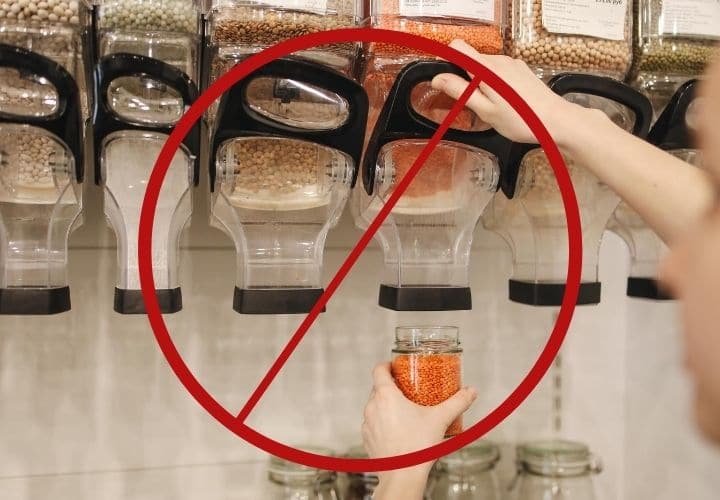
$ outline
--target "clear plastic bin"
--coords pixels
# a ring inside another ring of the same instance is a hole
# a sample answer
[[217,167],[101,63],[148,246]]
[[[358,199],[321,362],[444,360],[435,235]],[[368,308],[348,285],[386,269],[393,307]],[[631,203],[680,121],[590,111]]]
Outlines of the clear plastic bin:
[[102,0],[98,5],[96,13],[97,20],[99,52],[101,57],[116,53],[131,53],[153,58],[175,66],[195,81],[199,81],[199,59],[201,24],[201,9],[198,0]]
[[[238,60],[293,37],[335,29],[356,27],[360,24],[362,13],[362,0],[294,0],[286,1],[218,0],[213,3],[208,16],[207,32],[211,45],[217,49],[213,57],[226,58],[230,55]],[[316,62],[328,65],[351,76],[355,69],[355,63],[360,47],[359,42],[318,47],[304,52],[300,55]]]
[[507,39],[507,55],[522,59],[534,68],[539,77],[546,79],[563,72],[583,72],[612,77],[621,80],[625,78],[630,68],[632,57],[632,4],[627,0],[616,2],[597,2],[593,0],[511,0]]
[[702,75],[714,52],[720,38],[720,4],[712,0],[699,1],[677,0],[636,0],[635,5],[636,34],[634,48],[634,57],[631,79],[634,85],[650,94],[655,102],[656,111],[661,111],[680,85],[689,79]]

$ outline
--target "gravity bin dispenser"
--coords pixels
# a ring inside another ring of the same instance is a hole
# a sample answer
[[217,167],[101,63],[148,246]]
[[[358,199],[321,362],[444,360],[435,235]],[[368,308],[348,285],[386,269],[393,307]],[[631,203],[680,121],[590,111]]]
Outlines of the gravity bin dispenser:
[[60,2],[51,9],[38,8],[29,2],[6,2],[0,18],[0,188],[0,314],[24,314],[43,315],[60,313],[70,310],[70,295],[67,278],[67,249],[70,233],[82,224],[82,184],[84,169],[84,136],[89,117],[88,75],[90,15],[89,5],[85,1]]
[[[534,306],[560,306],[564,295],[569,256],[567,220],[560,190],[551,166],[542,148],[536,145],[514,144],[510,151],[507,167],[502,176],[502,188],[505,196],[498,194],[484,221],[486,228],[500,234],[509,245],[513,254],[514,270],[509,285],[509,297],[511,301]],[[598,304],[601,299],[601,285],[598,279],[598,256],[603,233],[620,200],[613,191],[582,166],[565,156],[565,161],[576,193],[581,219],[583,247],[583,262],[578,305]],[[549,85],[556,93],[581,106],[602,110],[618,126],[642,138],[646,138],[652,117],[650,101],[638,92],[614,79],[584,74],[562,74],[553,78]]]
[[[116,235],[117,243],[118,271],[114,305],[116,312],[124,314],[143,314],[145,307],[140,288],[138,264],[138,234],[141,208],[147,184],[161,150],[173,128],[197,97],[197,87],[184,72],[162,61],[135,54],[118,53],[104,57],[96,67],[96,102],[94,120],[96,163],[96,181],[103,186],[105,195],[105,214]],[[174,156],[162,186],[154,219],[152,242],[152,264],[158,300],[162,313],[175,313],[183,307],[179,278],[179,238],[190,217],[192,209],[192,187],[198,183],[200,125],[196,124]]]
[[[509,142],[492,130],[475,130],[475,125],[456,121],[396,204],[376,235],[384,254],[384,267],[379,295],[379,306],[398,311],[470,310],[472,305],[469,283],[469,262],[474,230],[484,210],[497,191],[500,169],[499,161]],[[468,78],[466,73],[452,64],[435,61],[420,61],[406,66],[400,73],[379,116],[369,142],[363,164],[363,178],[366,195],[355,196],[354,213],[357,225],[364,230],[373,221],[436,131],[448,110],[429,109],[422,103],[435,101],[433,92],[427,84],[439,73],[452,73]]]
[[211,161],[212,208],[213,224],[227,233],[234,241],[238,257],[234,309],[241,314],[293,314],[309,312],[323,292],[322,267],[325,241],[329,230],[336,225],[345,206],[355,179],[362,150],[368,111],[367,96],[360,85],[332,69],[306,60],[287,58],[270,63],[236,84],[222,99],[215,122]]
[[[649,228],[638,214],[623,202],[619,206],[610,222],[608,228],[620,236],[626,243],[630,251],[631,263],[630,274],[627,284],[627,295],[631,297],[655,300],[671,300],[671,296],[660,288],[656,278],[659,262],[667,252],[667,247],[651,228]],[[693,80],[682,85],[662,113],[647,137],[649,142],[688,163],[697,167],[702,166],[700,153],[693,144],[692,137],[696,119],[696,111],[699,102],[695,98],[699,81]]]
[[199,0],[100,0],[95,11],[97,31],[97,42],[99,58],[116,53],[130,53],[144,56],[162,61],[177,68],[195,82],[199,82],[199,68],[202,27],[202,18]]
[[78,224],[82,206],[81,183],[83,179],[83,124],[78,86],[72,74],[56,62],[37,53],[15,46],[0,44],[0,187],[0,314],[45,315],[61,313],[70,310],[70,295],[67,278],[67,251],[70,232]]

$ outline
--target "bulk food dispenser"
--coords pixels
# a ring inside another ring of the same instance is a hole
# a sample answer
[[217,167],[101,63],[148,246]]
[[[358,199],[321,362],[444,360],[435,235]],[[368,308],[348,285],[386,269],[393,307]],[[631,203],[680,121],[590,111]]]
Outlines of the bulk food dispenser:
[[[502,176],[502,186],[505,197],[499,194],[484,221],[486,228],[495,231],[503,237],[512,249],[514,266],[513,275],[509,285],[509,296],[512,301],[535,306],[560,306],[564,294],[568,263],[567,221],[561,194],[551,166],[542,149],[536,145],[514,144],[511,149],[508,162]],[[583,266],[578,304],[598,304],[601,297],[601,286],[598,280],[598,255],[603,232],[620,201],[619,197],[585,168],[566,157],[566,162],[578,201],[582,227],[583,251]],[[549,83],[552,89],[570,101],[586,107],[602,110],[619,126],[636,135],[645,138],[653,115],[648,99],[628,86],[609,78],[579,74],[564,74],[556,77]]]
[[[138,55],[121,53],[104,57],[96,67],[96,105],[94,121],[96,160],[96,179],[105,189],[105,214],[116,235],[118,247],[118,270],[114,304],[115,311],[124,314],[143,314],[145,309],[139,282],[138,245],[140,214],[146,186],[160,152],[174,126],[197,97],[197,90],[194,84],[182,71],[161,61]],[[153,231],[153,250],[152,261],[158,300],[162,313],[175,313],[183,307],[179,280],[179,238],[192,210],[191,187],[198,182],[199,126],[196,126],[176,153],[165,178],[156,210]]]
[[[618,208],[610,222],[609,229],[619,235],[626,243],[630,251],[631,261],[630,275],[627,285],[627,295],[631,297],[660,300],[666,300],[672,298],[659,287],[656,279],[658,264],[667,251],[667,247],[653,230],[649,228],[638,214],[623,202]],[[695,98],[699,81],[691,80],[680,87],[653,127],[648,137],[649,142],[690,164],[700,167],[701,161],[700,152],[694,147],[692,138],[694,117],[693,110],[697,106]]]
[[[200,55],[201,15],[198,2],[190,0],[103,0],[96,9],[97,40],[99,60],[96,67],[95,145],[96,153],[96,182],[103,186],[105,195],[105,214],[116,235],[118,250],[118,270],[114,304],[115,311],[124,314],[141,314],[145,312],[139,281],[137,245],[140,213],[147,183],[162,147],[175,125],[196,98]],[[199,124],[188,136],[172,161],[160,194],[153,231],[153,266],[158,300],[162,313],[175,313],[183,307],[179,280],[179,237],[190,216],[192,208],[191,187],[199,181]]]
[[67,278],[67,249],[70,232],[82,224],[82,183],[84,175],[84,138],[89,104],[87,98],[88,31],[90,23],[87,4],[78,1],[58,2],[52,6],[12,0],[0,5],[0,314],[54,314],[70,310],[70,296]]
[[[405,32],[421,36],[446,44],[461,38],[478,51],[485,54],[501,54],[503,50],[503,24],[504,0],[493,0],[478,2],[468,2],[464,0],[449,0],[442,2],[422,2],[403,0],[372,0],[371,11],[372,27]],[[378,116],[400,71],[408,64],[430,56],[409,48],[383,43],[369,43],[367,49],[367,60],[362,81],[368,93],[370,102],[370,115],[368,132],[372,131]],[[428,82],[424,82],[416,91],[414,99],[421,114],[428,113],[435,107],[448,108],[452,106],[453,101],[443,94],[433,90]],[[475,119],[471,112],[464,111],[460,122],[471,122]]]
[[213,224],[226,232],[234,241],[238,256],[234,310],[246,314],[288,314],[309,312],[322,293],[322,265],[325,240],[329,230],[338,222],[356,178],[367,120],[367,96],[360,85],[326,66],[296,58],[287,58],[270,63],[235,85],[222,99],[215,124],[211,158],[212,213]]
[[[466,130],[450,129],[401,198],[376,235],[385,257],[379,303],[383,307],[400,311],[466,310],[471,308],[471,292],[469,286],[469,261],[474,229],[484,210],[495,194],[498,185],[499,163],[508,142],[494,131],[478,131],[469,126]],[[468,77],[463,70],[446,62],[421,61],[407,66],[400,74],[380,115],[367,148],[363,163],[363,179],[366,195],[360,192],[354,201],[354,213],[357,225],[364,230],[369,226],[437,129],[437,123],[444,118],[437,108],[434,120],[422,115],[414,106],[418,86],[426,84],[439,73],[452,73]]]
[[720,4],[712,0],[687,1],[683,0],[637,0],[635,4],[635,32],[633,64],[629,80],[637,87],[649,95],[658,115],[662,111],[679,86],[690,79],[701,76],[710,60],[720,38]]
[[[363,0],[212,0],[206,22],[206,53],[204,58],[206,85],[212,82],[247,57],[271,46],[294,37],[335,29],[356,27],[361,23],[363,14]],[[356,75],[360,52],[360,43],[349,43],[322,46],[301,52],[295,55],[330,67],[352,78]],[[208,114],[208,118],[211,123],[217,110],[214,105]]]
[[570,71],[601,75],[623,80],[629,71],[632,58],[632,0],[605,1],[585,0],[509,0],[509,14],[506,41],[506,52],[509,56],[523,60],[536,71],[537,75],[547,81],[557,74]]
[[99,56],[103,57],[115,53],[128,53],[141,55],[162,61],[176,67],[195,82],[199,82],[200,41],[202,32],[200,0],[100,0],[96,9],[97,42]]

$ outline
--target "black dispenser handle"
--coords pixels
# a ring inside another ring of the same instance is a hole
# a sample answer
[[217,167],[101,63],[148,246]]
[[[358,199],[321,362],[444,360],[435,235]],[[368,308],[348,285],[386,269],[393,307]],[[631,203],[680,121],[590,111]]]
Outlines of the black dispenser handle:
[[[183,72],[177,68],[160,60],[136,54],[118,53],[103,57],[95,68],[95,82],[94,135],[96,158],[95,165],[96,183],[100,183],[102,179],[100,158],[102,140],[112,133],[123,130],[134,130],[165,133],[169,135],[174,130],[174,125],[160,125],[132,123],[122,118],[112,109],[108,100],[108,89],[112,82],[122,77],[150,78],[166,85],[179,93],[186,107],[192,106],[198,96],[198,89],[194,82]],[[195,157],[193,180],[195,186],[199,185],[200,153],[200,139],[201,127],[199,121],[182,142]]]
[[[407,65],[399,74],[382,109],[368,145],[363,163],[363,180],[365,189],[369,196],[373,194],[378,156],[385,145],[394,141],[406,139],[430,139],[438,129],[438,124],[423,116],[414,109],[412,102],[412,92],[419,84],[430,81],[439,74],[450,73],[469,80],[468,73],[458,66],[444,61],[424,60]],[[488,151],[496,155],[501,162],[504,157],[504,153],[510,143],[494,130],[480,131],[465,131],[450,128],[444,136],[444,140],[472,146]]]
[[693,139],[687,123],[687,116],[690,106],[696,99],[699,80],[695,79],[684,83],[674,95],[660,116],[650,132],[648,138],[649,142],[665,150],[682,149],[688,149],[692,147]]
[[[652,106],[648,98],[638,91],[619,81],[611,78],[579,73],[564,73],[556,76],[548,83],[549,87],[557,94],[563,96],[572,93],[579,93],[593,95],[611,100],[627,107],[633,111],[635,116],[632,133],[637,137],[646,138],[649,131],[653,116]],[[526,154],[540,147],[536,144],[530,144],[512,143],[501,179],[502,190],[509,199],[514,197],[521,163]]]
[[37,53],[18,47],[4,44],[0,44],[0,67],[16,69],[22,74],[35,75],[45,79],[53,85],[57,93],[58,102],[57,109],[53,114],[45,116],[17,115],[0,111],[0,121],[7,123],[32,125],[48,131],[61,139],[67,146],[73,154],[75,162],[75,173],[77,182],[82,183],[84,176],[84,169],[82,135],[83,126],[78,87],[73,77],[64,67],[52,60]]
[[605,98],[614,101],[627,107],[635,113],[635,121],[632,132],[635,136],[643,138],[647,137],[653,117],[653,111],[651,103],[645,95],[629,86],[615,79],[593,75],[576,73],[566,73],[555,76],[548,84],[551,90],[562,96],[572,93],[582,93]]
[[[243,137],[278,137],[302,140],[325,146],[345,153],[351,157],[354,162],[353,186],[356,178],[362,152],[367,121],[369,103],[367,95],[362,86],[338,72],[320,64],[301,59],[289,57],[268,63],[234,85],[221,99],[215,126],[210,167],[210,175],[211,185],[214,190],[216,174],[216,155],[223,142],[231,139]],[[253,81],[261,77],[294,80],[336,93],[348,102],[348,118],[345,123],[336,128],[324,130],[302,129],[278,122],[259,114],[249,107],[246,97],[246,90]]]

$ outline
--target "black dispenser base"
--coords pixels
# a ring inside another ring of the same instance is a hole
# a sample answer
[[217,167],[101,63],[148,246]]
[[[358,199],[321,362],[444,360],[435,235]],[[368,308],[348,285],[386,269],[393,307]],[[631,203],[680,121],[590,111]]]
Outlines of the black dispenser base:
[[627,296],[635,298],[650,299],[650,300],[665,301],[674,300],[673,297],[661,288],[657,280],[650,278],[637,278],[629,277],[627,284]]
[[386,285],[381,285],[379,295],[379,305],[384,308],[396,311],[449,311],[472,310],[472,302],[471,289],[467,287],[397,287]]
[[66,312],[71,309],[70,294],[70,287],[49,288],[13,287],[11,288],[0,289],[0,315],[53,315]]
[[[565,284],[559,284],[528,282],[523,281],[509,280],[509,299],[514,302],[534,306],[550,306],[559,307],[561,306],[566,287]],[[581,284],[576,305],[595,305],[600,303],[601,299],[601,283],[597,282],[586,282]]]
[[[114,307],[115,312],[126,315],[142,314],[146,314],[146,310],[141,290],[128,290],[115,288]],[[162,289],[156,290],[156,295],[160,308],[162,314],[171,314],[179,312],[182,308],[182,298],[181,287],[174,289]]]
[[242,289],[235,287],[233,309],[240,314],[255,315],[274,315],[297,314],[306,314],[310,312],[324,292],[324,289],[300,289],[280,288],[258,289]]

